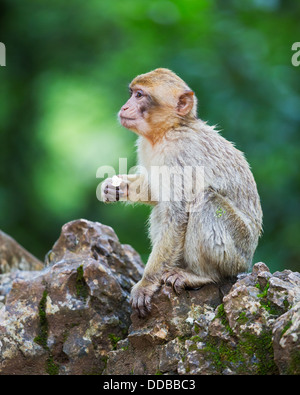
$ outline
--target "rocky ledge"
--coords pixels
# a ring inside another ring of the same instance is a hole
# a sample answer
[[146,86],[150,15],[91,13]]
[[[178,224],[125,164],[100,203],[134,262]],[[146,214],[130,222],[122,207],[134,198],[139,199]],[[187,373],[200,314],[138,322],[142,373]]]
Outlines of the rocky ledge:
[[[154,297],[152,312],[147,318],[141,319],[131,312],[129,302],[130,288],[142,277],[143,265],[139,256],[130,245],[121,245],[115,233],[109,226],[84,220],[76,220],[64,225],[60,237],[46,257],[44,266],[40,271],[40,262],[20,247],[14,240],[3,234],[0,249],[0,268],[5,267],[0,276],[0,374],[105,374],[109,375],[138,374],[187,374],[191,375],[216,374],[300,374],[300,274],[289,270],[271,274],[265,263],[256,263],[251,273],[241,275],[223,284],[204,286],[197,290],[186,290],[178,297],[169,286],[163,286]],[[4,240],[9,240],[10,255]]]

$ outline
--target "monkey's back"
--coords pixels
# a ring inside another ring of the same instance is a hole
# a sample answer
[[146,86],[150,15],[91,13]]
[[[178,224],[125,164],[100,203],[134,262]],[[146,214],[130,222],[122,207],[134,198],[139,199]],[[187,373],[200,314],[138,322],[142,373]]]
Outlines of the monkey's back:
[[193,128],[185,128],[177,132],[182,134],[169,137],[170,151],[165,147],[166,158],[169,163],[174,162],[171,158],[172,146],[177,138],[180,142],[178,152],[173,156],[181,166],[201,166],[204,170],[204,179],[200,209],[190,212],[185,239],[184,258],[192,272],[202,276],[207,276],[217,281],[229,275],[234,275],[249,268],[257,245],[262,225],[262,214],[259,197],[255,181],[249,166],[242,152],[235,148],[233,144],[220,135],[214,128],[199,120],[195,124]]
[[[226,198],[231,202],[246,216],[253,222],[260,232],[262,225],[262,212],[256,184],[248,163],[243,153],[239,150],[230,142],[220,135],[218,131],[199,119],[195,124],[193,128],[185,128],[180,132],[180,136],[172,136],[169,142],[172,146],[178,137],[180,139],[179,150],[177,154],[177,161],[182,166],[203,166],[204,170],[204,189],[211,188],[217,193]],[[168,162],[175,161],[168,158]]]

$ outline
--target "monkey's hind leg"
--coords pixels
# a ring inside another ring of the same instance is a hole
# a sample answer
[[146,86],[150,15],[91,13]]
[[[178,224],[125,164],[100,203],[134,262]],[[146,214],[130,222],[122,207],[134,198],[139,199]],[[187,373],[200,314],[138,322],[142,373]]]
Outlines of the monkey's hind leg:
[[178,295],[186,288],[192,289],[196,289],[205,284],[212,283],[213,281],[211,278],[197,275],[189,271],[183,269],[177,268],[171,268],[164,272],[161,280],[162,284],[170,285]]

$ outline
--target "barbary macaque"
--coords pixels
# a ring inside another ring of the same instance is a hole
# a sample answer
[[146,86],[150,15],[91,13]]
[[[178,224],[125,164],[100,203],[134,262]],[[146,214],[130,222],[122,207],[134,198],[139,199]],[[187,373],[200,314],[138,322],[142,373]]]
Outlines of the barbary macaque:
[[[262,211],[255,181],[243,153],[238,150],[212,127],[197,117],[197,100],[194,93],[182,79],[168,69],[160,68],[138,76],[130,83],[130,98],[118,113],[120,124],[139,135],[137,145],[139,172],[134,175],[119,175],[114,180],[108,178],[102,183],[103,200],[109,202],[120,200],[148,203],[153,206],[150,218],[150,235],[152,249],[141,280],[131,289],[131,304],[141,318],[150,312],[152,295],[164,284],[171,285],[178,295],[185,288],[196,288],[208,283],[219,283],[226,278],[234,276],[249,269],[262,229]],[[170,174],[168,178],[164,178],[160,183],[163,172]]]

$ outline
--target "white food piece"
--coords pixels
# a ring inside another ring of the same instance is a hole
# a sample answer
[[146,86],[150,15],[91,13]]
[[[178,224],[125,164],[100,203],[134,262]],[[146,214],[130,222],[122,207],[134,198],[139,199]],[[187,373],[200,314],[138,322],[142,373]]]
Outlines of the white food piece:
[[112,179],[112,185],[115,187],[119,187],[122,182],[122,179],[117,176],[113,176]]

